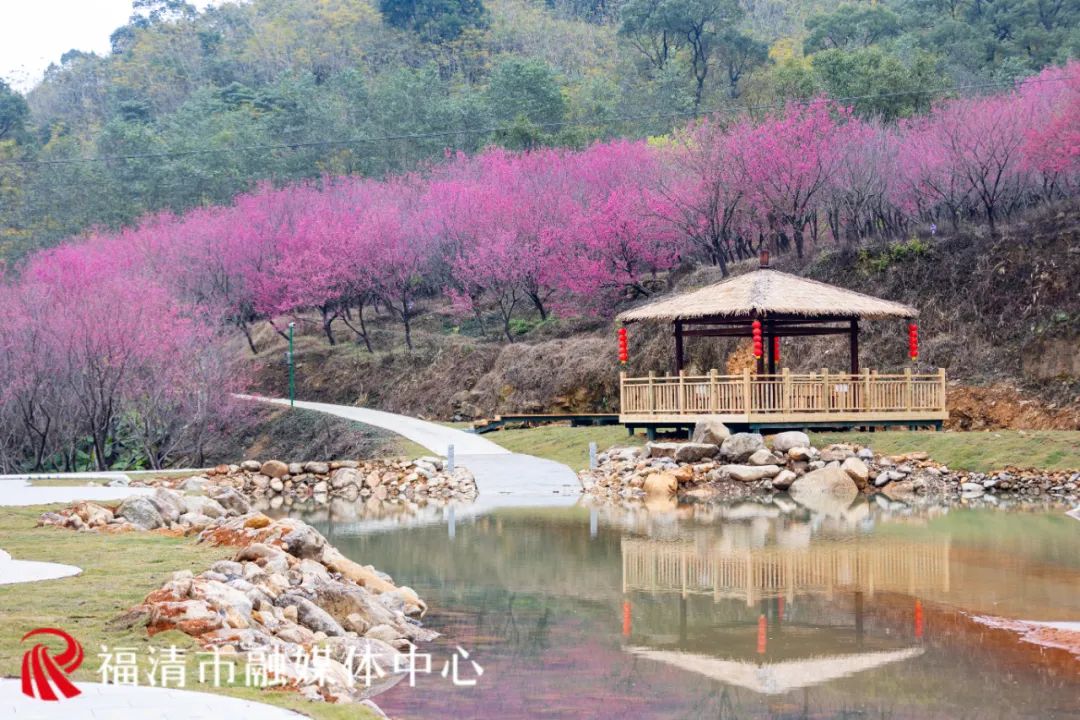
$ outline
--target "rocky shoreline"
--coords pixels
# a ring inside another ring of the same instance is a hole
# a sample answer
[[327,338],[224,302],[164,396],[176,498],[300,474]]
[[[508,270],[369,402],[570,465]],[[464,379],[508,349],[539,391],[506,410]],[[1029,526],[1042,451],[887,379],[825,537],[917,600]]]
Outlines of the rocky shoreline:
[[[220,560],[199,574],[181,570],[137,605],[113,621],[114,627],[145,627],[149,635],[175,629],[194,637],[203,648],[217,650],[222,656],[275,657],[272,684],[294,690],[312,700],[342,703],[362,702],[401,681],[402,652],[439,636],[419,623],[428,607],[411,588],[396,585],[390,576],[346,558],[310,525],[292,518],[273,519],[253,509],[241,489],[256,485],[250,469],[239,469],[159,483],[151,495],[134,495],[115,505],[81,502],[63,510],[41,514],[38,525],[62,527],[85,532],[148,532],[197,537],[199,542],[237,549],[230,559]],[[311,476],[361,468],[343,465]],[[382,670],[372,676],[370,662]],[[293,484],[296,489],[309,486],[307,482]]]
[[813,447],[807,434],[796,431],[778,433],[768,439],[757,433],[730,433],[720,422],[700,421],[689,442],[651,442],[642,447],[613,448],[599,455],[597,468],[579,473],[586,494],[604,500],[626,502],[644,501],[655,506],[673,502],[694,503],[722,502],[765,495],[786,494],[804,505],[814,505],[823,495],[841,502],[854,500],[858,495],[882,495],[889,500],[908,503],[993,503],[1006,498],[1012,501],[1045,500],[1075,501],[1080,498],[1080,473],[1007,468],[995,473],[957,472],[919,452],[896,455],[879,455],[869,448],[852,444],[836,444],[820,449]]

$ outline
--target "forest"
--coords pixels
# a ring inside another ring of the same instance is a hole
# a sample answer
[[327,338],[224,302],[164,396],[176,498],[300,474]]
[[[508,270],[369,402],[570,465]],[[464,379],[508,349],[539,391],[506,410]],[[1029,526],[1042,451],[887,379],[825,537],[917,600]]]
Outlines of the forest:
[[897,0],[861,4],[826,0],[291,0],[229,1],[200,12],[181,0],[135,0],[131,22],[115,30],[106,56],[71,51],[60,58],[25,96],[0,81],[0,257],[12,261],[93,227],[117,229],[150,212],[224,204],[263,181],[276,185],[345,174],[373,177],[416,169],[451,152],[475,153],[492,146],[515,150],[543,147],[583,148],[598,139],[661,137],[695,117],[720,114],[761,116],[790,102],[824,95],[843,100],[859,117],[890,122],[925,111],[940,98],[994,92],[1076,55],[1080,44],[1080,0]]

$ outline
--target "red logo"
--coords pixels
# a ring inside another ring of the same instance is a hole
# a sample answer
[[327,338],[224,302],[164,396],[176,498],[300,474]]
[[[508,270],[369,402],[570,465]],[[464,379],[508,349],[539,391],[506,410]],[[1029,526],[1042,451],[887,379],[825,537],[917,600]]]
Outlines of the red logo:
[[66,632],[53,628],[38,628],[23,636],[22,642],[35,635],[53,635],[65,640],[66,646],[62,653],[53,658],[48,647],[41,643],[36,644],[24,654],[22,664],[22,691],[26,696],[46,701],[57,701],[61,699],[57,693],[66,698],[73,698],[82,692],[68,680],[68,676],[80,666],[84,658],[84,652],[81,644]]

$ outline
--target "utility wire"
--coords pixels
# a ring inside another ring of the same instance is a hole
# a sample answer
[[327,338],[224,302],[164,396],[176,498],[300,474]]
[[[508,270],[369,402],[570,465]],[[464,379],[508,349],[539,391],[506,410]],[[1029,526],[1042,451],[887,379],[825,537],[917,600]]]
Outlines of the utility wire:
[[[316,140],[286,143],[233,146],[87,157],[25,160],[1,160],[0,166],[12,165],[25,166],[49,166],[186,157],[233,152],[292,150],[321,147],[343,147],[408,140],[416,140],[465,135],[486,135],[513,130],[515,126],[499,126],[488,128],[465,128],[393,135],[359,137],[341,140]],[[533,123],[534,128],[555,129],[567,127],[583,127],[649,120],[684,119],[781,109],[791,104],[807,107],[815,104],[828,103],[847,104],[855,101],[997,89],[1016,85],[1017,81],[999,81],[932,89],[899,91],[848,96],[839,98],[823,97],[806,100],[796,100],[751,106],[731,106],[695,111],[619,116],[604,120],[573,120]],[[1042,78],[1023,79],[1022,84],[1065,81],[1064,77]]]

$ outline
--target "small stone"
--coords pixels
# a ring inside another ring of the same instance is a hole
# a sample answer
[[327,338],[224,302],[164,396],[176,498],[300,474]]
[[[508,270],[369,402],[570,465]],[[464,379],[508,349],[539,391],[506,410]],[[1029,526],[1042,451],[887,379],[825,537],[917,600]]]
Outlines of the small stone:
[[798,476],[790,470],[785,469],[772,478],[772,487],[779,490],[787,490]]
[[304,464],[304,471],[313,474],[320,474],[318,475],[328,474],[330,470],[329,464],[325,462],[314,461],[310,461]]
[[751,455],[747,460],[747,464],[760,466],[761,465],[770,465],[778,463],[776,458],[767,448],[762,448]]
[[784,453],[795,447],[807,448],[811,447],[811,443],[810,439],[806,433],[799,431],[788,431],[779,433],[772,438],[772,445],[774,450],[780,453]]
[[262,474],[272,478],[281,478],[289,474],[288,465],[282,461],[276,460],[270,460],[263,463],[259,469]]
[[717,445],[712,444],[696,443],[691,442],[689,443],[680,443],[675,453],[674,458],[677,462],[684,463],[694,463],[706,458],[715,456],[719,449]]
[[774,477],[781,472],[781,468],[776,465],[767,465],[757,466],[733,464],[720,467],[720,471],[732,479],[743,482],[751,482]]

